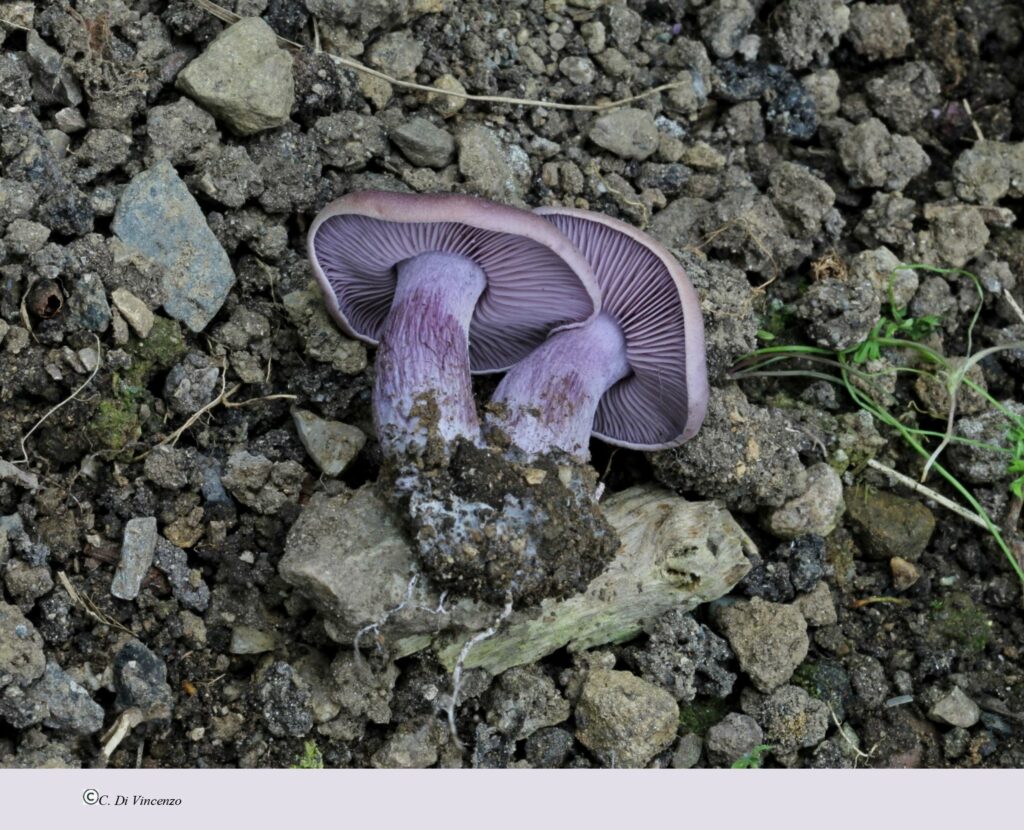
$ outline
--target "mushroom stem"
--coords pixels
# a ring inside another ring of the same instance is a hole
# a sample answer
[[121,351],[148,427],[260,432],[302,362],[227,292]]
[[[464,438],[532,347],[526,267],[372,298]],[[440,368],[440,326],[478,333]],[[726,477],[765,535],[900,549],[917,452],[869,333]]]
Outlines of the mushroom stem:
[[397,282],[391,308],[380,339],[373,402],[374,417],[382,449],[391,457],[422,454],[434,438],[443,448],[459,436],[479,444],[480,427],[472,392],[469,364],[469,326],[476,304],[487,283],[483,270],[463,256],[441,253],[423,253],[397,264]]
[[584,460],[588,457],[590,436],[598,403],[607,390],[631,371],[626,354],[626,344],[620,325],[610,316],[603,313],[587,325],[556,333],[508,372],[491,397],[494,406],[487,417],[488,426],[502,430],[511,443],[526,453],[534,455],[558,449]]

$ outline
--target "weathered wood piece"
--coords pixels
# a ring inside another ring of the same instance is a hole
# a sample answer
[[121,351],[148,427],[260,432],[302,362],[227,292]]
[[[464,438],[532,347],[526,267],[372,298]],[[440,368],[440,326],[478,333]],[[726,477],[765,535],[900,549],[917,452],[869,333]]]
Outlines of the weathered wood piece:
[[[751,568],[745,554],[757,552],[752,541],[723,506],[713,502],[690,502],[658,486],[640,486],[615,494],[601,506],[622,540],[622,549],[603,574],[595,579],[584,594],[513,613],[506,625],[493,636],[476,644],[465,659],[464,668],[482,668],[495,675],[515,666],[531,663],[567,645],[572,652],[628,640],[641,632],[644,622],[675,608],[691,609],[727,594]],[[467,636],[436,640],[440,660],[452,670]]]

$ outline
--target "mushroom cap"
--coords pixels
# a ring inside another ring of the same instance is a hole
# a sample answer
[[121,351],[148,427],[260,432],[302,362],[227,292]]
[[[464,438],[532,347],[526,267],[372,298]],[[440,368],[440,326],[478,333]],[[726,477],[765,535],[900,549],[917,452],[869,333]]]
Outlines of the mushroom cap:
[[592,434],[611,444],[641,450],[669,449],[687,441],[701,428],[709,396],[703,323],[699,299],[682,266],[663,246],[631,225],[601,214],[571,208],[545,207],[534,211],[556,225],[577,246],[592,267],[602,292],[603,312],[614,319],[622,329],[632,373],[615,384],[600,398]]
[[476,373],[503,371],[520,360],[555,330],[583,325],[600,311],[600,291],[588,263],[554,225],[527,211],[464,195],[367,191],[350,193],[327,205],[316,217],[307,236],[309,258],[333,316],[347,334],[376,346],[388,315],[396,283],[396,264],[426,252],[450,253],[473,260],[485,275],[488,283],[477,304],[470,324],[470,367]]

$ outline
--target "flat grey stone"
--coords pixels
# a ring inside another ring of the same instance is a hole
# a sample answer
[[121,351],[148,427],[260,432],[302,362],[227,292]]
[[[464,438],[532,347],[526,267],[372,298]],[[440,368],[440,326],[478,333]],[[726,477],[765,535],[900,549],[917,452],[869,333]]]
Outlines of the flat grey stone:
[[125,525],[121,556],[111,587],[111,593],[116,597],[126,600],[133,600],[138,594],[143,580],[152,564],[157,541],[157,521],[155,517],[130,519]]
[[391,138],[410,162],[418,167],[444,168],[454,157],[455,145],[454,138],[447,132],[422,118],[412,118],[391,132]]
[[125,188],[115,212],[112,228],[122,242],[165,267],[163,283],[166,298],[164,308],[170,316],[185,323],[194,332],[201,332],[220,309],[236,279],[227,254],[207,224],[201,209],[169,162],[162,161],[135,176]]

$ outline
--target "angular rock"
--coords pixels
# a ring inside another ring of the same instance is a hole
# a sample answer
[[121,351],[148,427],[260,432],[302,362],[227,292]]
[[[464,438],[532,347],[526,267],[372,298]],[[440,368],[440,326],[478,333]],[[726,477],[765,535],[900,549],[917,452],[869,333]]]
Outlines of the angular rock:
[[16,728],[22,729],[37,723],[61,731],[81,735],[88,735],[99,731],[103,726],[104,711],[89,695],[87,691],[70,677],[59,665],[51,661],[46,664],[43,675],[25,691],[10,686],[0,698],[0,716]]
[[0,690],[11,684],[25,687],[40,677],[46,667],[42,639],[30,621],[28,621],[17,607],[0,601]]
[[154,322],[154,316],[152,312],[144,303],[128,290],[123,288],[119,288],[112,291],[111,298],[118,310],[138,336],[143,339],[147,337],[152,329]]
[[646,110],[628,108],[613,111],[596,119],[589,132],[589,138],[597,145],[622,158],[643,160],[652,155],[658,149],[659,135],[653,116]]
[[178,76],[177,84],[180,89],[202,105],[237,133],[249,135],[287,123],[294,102],[295,94],[291,55],[278,46],[276,35],[269,25],[257,16],[242,19],[221,32],[199,57],[192,61]]
[[719,609],[716,618],[738,659],[741,667],[760,691],[770,692],[788,681],[807,655],[809,647],[806,621],[798,609],[792,606],[767,602],[755,597],[748,602],[741,601]]
[[763,743],[763,733],[759,724],[751,716],[731,711],[720,722],[709,729],[704,742],[709,762],[715,766],[724,767],[730,766],[739,759],[747,755],[759,745]]
[[111,585],[111,592],[114,596],[124,600],[132,600],[137,597],[143,580],[152,564],[157,541],[157,519],[152,517],[130,519],[125,526],[120,560]]
[[576,737],[585,746],[598,756],[604,765],[615,768],[638,768],[646,766],[657,754],[667,749],[675,740],[679,717],[679,706],[668,692],[628,672],[599,669],[590,672],[582,688],[575,712],[577,726]]
[[412,118],[393,130],[390,136],[406,158],[413,164],[420,167],[443,168],[454,158],[455,142],[449,133],[422,118]]
[[194,332],[201,332],[217,313],[224,302],[235,280],[228,256],[208,226],[202,211],[169,162],[163,161],[135,176],[122,192],[111,227],[123,242],[164,267],[163,287],[166,297],[164,308],[170,316],[183,322]]
[[458,163],[460,172],[474,191],[487,198],[508,202],[520,201],[529,185],[531,170],[528,157],[520,147],[506,143],[493,131],[481,125],[470,125],[458,134]]
[[[415,570],[413,550],[392,509],[368,486],[350,496],[312,499],[290,530],[279,569],[282,578],[311,600],[327,617],[329,634],[339,641],[350,644],[358,631],[387,617],[387,626],[382,632],[389,642],[416,635],[432,634],[456,623],[485,627],[490,613],[464,601],[448,607],[443,615],[432,611],[440,605],[439,595],[418,578],[409,592]],[[402,611],[392,611],[404,603]]]
[[972,700],[958,687],[954,686],[952,690],[936,702],[929,711],[928,716],[933,720],[953,726],[968,729],[975,725],[979,720],[981,712],[977,704]]
[[174,700],[168,683],[166,665],[148,648],[137,640],[131,640],[122,647],[115,657],[113,666],[114,686],[117,694],[116,705],[119,710],[134,708],[143,713],[147,719],[168,718]]
[[770,515],[768,523],[771,533],[780,539],[794,539],[809,534],[826,537],[834,530],[845,510],[842,482],[835,470],[825,462],[821,462],[807,469],[807,488],[805,492],[785,504]]
[[292,413],[299,439],[310,456],[321,470],[328,476],[336,476],[342,473],[361,450],[366,441],[366,435],[358,428],[341,422],[325,420],[306,410],[294,409]]

